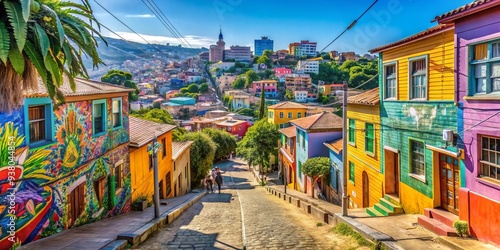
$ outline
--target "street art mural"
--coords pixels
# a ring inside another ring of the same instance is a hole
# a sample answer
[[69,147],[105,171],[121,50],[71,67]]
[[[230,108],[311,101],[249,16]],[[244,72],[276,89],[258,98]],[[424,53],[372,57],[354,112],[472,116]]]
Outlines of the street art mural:
[[[91,100],[64,104],[54,111],[54,142],[39,148],[31,148],[26,144],[24,119],[22,109],[9,114],[0,114],[0,249],[14,248],[32,241],[55,234],[65,229],[93,222],[129,211],[131,198],[128,141],[128,105],[124,99],[122,114],[124,126],[114,130],[110,129],[106,135],[92,137]],[[118,162],[121,173],[120,189],[116,190],[117,173],[115,168]],[[108,112],[108,123],[111,119],[111,112]]]

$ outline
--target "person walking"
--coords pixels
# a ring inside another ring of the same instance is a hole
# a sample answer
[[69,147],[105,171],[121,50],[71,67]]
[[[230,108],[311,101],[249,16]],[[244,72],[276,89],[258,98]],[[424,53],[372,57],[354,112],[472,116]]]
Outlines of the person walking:
[[205,177],[205,182],[207,190],[207,192],[211,192],[210,191],[213,193],[214,192],[213,189],[213,180],[211,175],[207,175],[206,179]]
[[216,184],[217,184],[219,193],[221,193],[221,187],[223,183],[223,179],[222,174],[220,170],[220,169],[217,168],[215,180]]

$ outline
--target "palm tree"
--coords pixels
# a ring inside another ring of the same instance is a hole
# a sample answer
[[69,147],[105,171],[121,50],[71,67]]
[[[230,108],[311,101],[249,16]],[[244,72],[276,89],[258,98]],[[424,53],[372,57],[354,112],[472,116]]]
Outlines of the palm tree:
[[100,24],[95,18],[88,0],[82,0],[82,4],[67,1],[55,0],[0,0],[0,94],[0,112],[9,112],[23,104],[23,91],[31,89],[36,90],[38,85],[38,80],[42,81],[54,103],[64,103],[64,97],[59,89],[62,85],[65,77],[69,81],[71,88],[75,89],[74,77],[81,76],[88,78],[88,74],[82,61],[82,53],[92,59],[93,67],[97,67],[102,62],[97,52],[98,43],[94,35],[98,36],[106,43],[100,33]]

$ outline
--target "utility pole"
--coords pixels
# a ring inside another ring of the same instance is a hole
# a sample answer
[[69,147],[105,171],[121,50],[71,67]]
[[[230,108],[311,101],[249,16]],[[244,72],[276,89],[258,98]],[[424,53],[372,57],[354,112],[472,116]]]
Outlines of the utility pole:
[[157,142],[157,136],[155,135],[152,142],[153,143],[148,146],[148,150],[152,156],[153,160],[154,180],[154,199],[153,197],[154,204],[155,218],[159,218],[160,216],[160,205],[159,192],[158,171],[158,152],[160,148],[161,144]]
[[342,216],[347,216],[348,214],[348,208],[349,196],[347,192],[348,167],[347,166],[347,140],[348,142],[347,133],[348,128],[347,125],[347,99],[348,85],[347,81],[344,81],[343,84],[343,107],[342,105],[343,111],[343,137],[342,135],[343,141],[342,157],[343,167],[343,186],[342,209]]

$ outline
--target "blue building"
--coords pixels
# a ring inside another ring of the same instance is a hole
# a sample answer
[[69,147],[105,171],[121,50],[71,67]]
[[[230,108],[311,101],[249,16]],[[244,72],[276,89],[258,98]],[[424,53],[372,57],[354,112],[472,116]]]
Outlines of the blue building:
[[256,56],[260,56],[263,54],[264,50],[269,50],[273,51],[273,49],[274,41],[269,39],[269,38],[264,36],[259,40],[254,40],[254,55]]
[[343,165],[342,157],[343,143],[343,139],[341,138],[336,140],[323,143],[328,148],[331,167],[330,165],[330,188],[331,192],[326,192],[330,194],[329,195],[328,200],[334,204],[341,205],[342,201],[342,195],[343,191],[342,179],[343,173],[342,169]]

